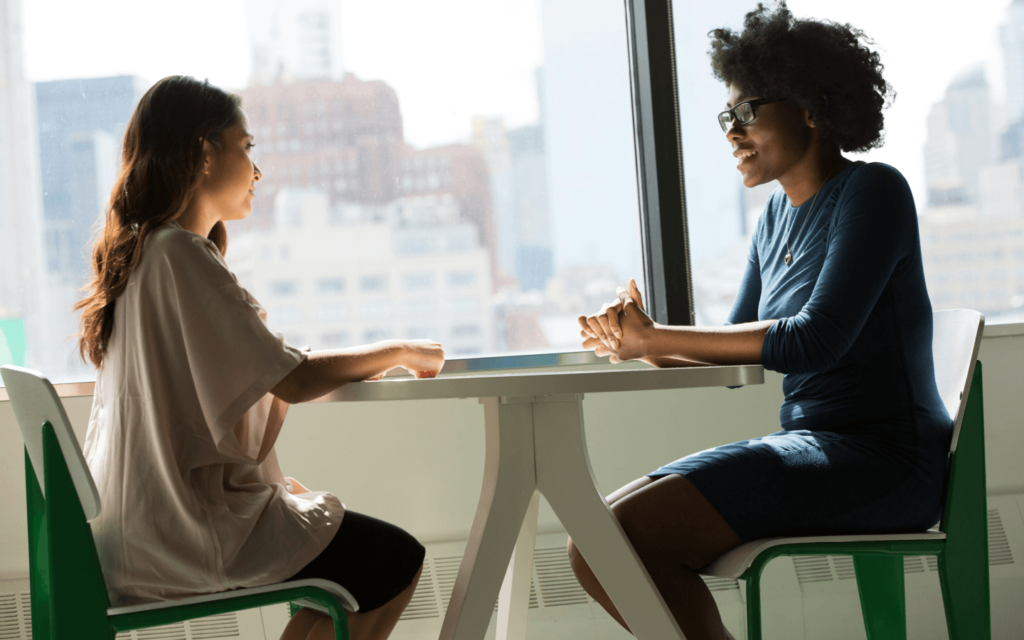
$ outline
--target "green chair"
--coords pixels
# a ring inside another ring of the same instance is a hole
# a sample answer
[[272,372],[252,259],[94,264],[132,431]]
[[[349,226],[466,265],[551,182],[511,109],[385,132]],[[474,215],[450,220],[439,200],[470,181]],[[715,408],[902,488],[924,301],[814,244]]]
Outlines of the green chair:
[[176,601],[111,608],[89,521],[99,515],[101,507],[98,493],[75,436],[54,388],[42,374],[21,367],[3,366],[0,371],[24,439],[28,527],[32,633],[36,640],[113,640],[116,633],[286,602],[297,603],[330,614],[334,621],[336,640],[349,639],[346,611],[358,611],[358,603],[346,589],[328,580],[303,580],[192,597]]
[[907,639],[903,556],[937,556],[948,630],[951,640],[988,640],[991,636],[987,534],[987,510],[983,420],[982,368],[977,359],[985,318],[978,312],[967,310],[935,311],[933,349],[938,390],[954,423],[944,514],[939,528],[916,534],[864,535],[840,535],[765,539],[748,542],[725,554],[702,570],[703,575],[743,580],[746,584],[747,640],[761,640],[760,579],[766,565],[778,556],[852,555],[868,640],[903,640]]

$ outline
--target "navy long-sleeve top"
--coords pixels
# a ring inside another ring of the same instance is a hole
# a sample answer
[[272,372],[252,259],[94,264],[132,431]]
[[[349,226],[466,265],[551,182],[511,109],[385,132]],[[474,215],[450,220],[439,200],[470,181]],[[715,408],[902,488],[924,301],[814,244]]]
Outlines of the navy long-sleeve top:
[[[884,164],[856,162],[847,166],[821,188],[813,205],[811,199],[794,209],[781,187],[771,195],[753,237],[747,268],[728,322],[732,324],[777,318],[765,336],[761,361],[766,368],[783,373],[785,398],[779,415],[783,429],[824,430],[857,422],[876,422],[951,430],[951,422],[936,389],[932,351],[932,310],[925,283],[916,211],[909,184],[895,168]],[[793,259],[790,266],[785,265],[788,232]]]

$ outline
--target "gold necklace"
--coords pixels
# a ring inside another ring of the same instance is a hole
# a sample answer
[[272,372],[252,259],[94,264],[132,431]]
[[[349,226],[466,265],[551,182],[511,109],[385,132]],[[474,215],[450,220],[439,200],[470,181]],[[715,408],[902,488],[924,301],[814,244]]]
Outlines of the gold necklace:
[[[805,217],[804,221],[797,234],[799,236],[802,232],[813,211],[814,204],[817,196],[820,191],[828,181],[842,159],[841,156],[830,173],[814,195],[808,213]],[[795,221],[794,219],[787,232],[787,241],[786,239],[787,252],[783,260],[788,268],[793,260],[789,244],[789,240],[793,225]]]

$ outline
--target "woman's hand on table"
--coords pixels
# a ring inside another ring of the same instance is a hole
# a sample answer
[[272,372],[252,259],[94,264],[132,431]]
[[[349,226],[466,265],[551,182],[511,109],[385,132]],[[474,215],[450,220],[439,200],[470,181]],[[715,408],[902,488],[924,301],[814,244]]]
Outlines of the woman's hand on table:
[[409,340],[402,342],[403,352],[399,366],[418,378],[433,378],[441,371],[445,362],[445,354],[441,344],[427,339]]
[[604,305],[598,314],[580,317],[581,335],[584,339],[583,348],[593,349],[599,357],[609,357],[612,363],[641,358],[647,355],[644,348],[646,338],[654,323],[644,310],[642,298],[634,279],[631,279],[628,291],[618,289],[619,298],[615,302]]

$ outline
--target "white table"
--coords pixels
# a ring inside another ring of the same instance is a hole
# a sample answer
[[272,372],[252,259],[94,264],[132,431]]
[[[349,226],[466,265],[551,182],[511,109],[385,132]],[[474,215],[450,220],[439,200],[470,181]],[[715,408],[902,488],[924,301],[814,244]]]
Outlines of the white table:
[[586,393],[734,386],[763,383],[763,367],[754,364],[741,366],[664,369],[629,369],[492,375],[444,376],[429,380],[387,379],[372,383],[350,384],[318,400],[323,402],[457,398],[478,398],[485,409],[486,458],[481,496],[440,635],[441,640],[483,640],[497,598],[499,600],[497,640],[525,640],[539,497],[543,494],[631,629],[639,640],[666,640],[684,637],[594,481],[585,440],[582,401]]

